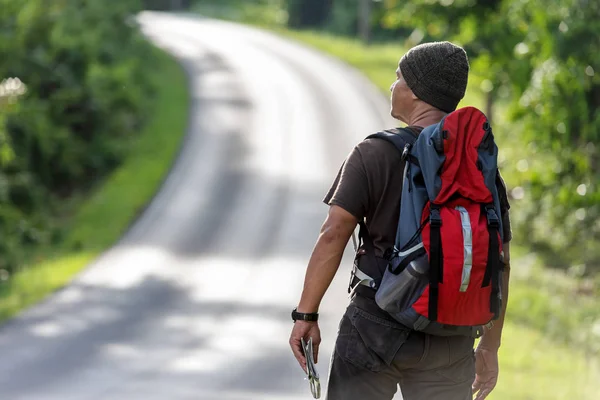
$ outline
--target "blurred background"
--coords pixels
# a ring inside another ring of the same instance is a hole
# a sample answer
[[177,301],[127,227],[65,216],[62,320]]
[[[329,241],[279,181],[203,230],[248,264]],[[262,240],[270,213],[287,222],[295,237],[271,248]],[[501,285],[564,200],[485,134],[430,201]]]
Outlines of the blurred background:
[[501,170],[509,189],[513,228],[511,293],[501,358],[500,388],[493,399],[597,399],[600,355],[600,38],[600,2],[593,0],[124,0],[117,1],[37,0],[0,0],[0,255],[0,320],[7,321],[65,284],[119,239],[156,193],[177,156],[188,125],[189,92],[185,71],[169,53],[153,45],[141,31],[134,18],[142,9],[199,15],[253,26],[316,49],[354,67],[387,96],[398,60],[409,47],[425,41],[449,40],[464,46],[470,56],[471,72],[468,94],[461,104],[479,106],[491,119],[500,149]]

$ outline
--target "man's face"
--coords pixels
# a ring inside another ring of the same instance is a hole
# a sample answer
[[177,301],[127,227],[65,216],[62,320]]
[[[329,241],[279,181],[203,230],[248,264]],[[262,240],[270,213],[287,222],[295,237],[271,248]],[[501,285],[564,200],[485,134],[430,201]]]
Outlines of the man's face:
[[391,116],[394,118],[407,123],[407,119],[411,112],[415,102],[416,98],[404,79],[403,78],[399,66],[396,70],[396,81],[390,86],[391,96]]

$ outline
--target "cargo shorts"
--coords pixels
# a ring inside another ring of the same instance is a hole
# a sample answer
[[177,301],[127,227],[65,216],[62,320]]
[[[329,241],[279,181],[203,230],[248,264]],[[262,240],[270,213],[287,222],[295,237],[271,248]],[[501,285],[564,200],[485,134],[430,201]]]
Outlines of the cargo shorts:
[[387,317],[371,299],[356,296],[349,305],[341,320],[331,361],[326,391],[326,400],[392,400],[399,387],[404,400],[472,400],[472,385],[475,375],[474,339],[463,336],[444,337],[433,336],[410,330]]

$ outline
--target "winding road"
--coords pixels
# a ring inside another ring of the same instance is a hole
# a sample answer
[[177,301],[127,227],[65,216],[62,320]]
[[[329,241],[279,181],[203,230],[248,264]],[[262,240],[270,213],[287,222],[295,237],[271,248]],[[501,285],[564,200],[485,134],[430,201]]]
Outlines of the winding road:
[[[122,240],[79,274],[70,285],[0,328],[0,400],[152,400],[156,399],[291,400],[311,398],[307,381],[289,350],[290,311],[299,299],[305,268],[327,208],[321,201],[346,155],[358,141],[377,130],[394,126],[387,99],[363,77],[341,62],[294,42],[249,27],[197,17],[144,12],[139,18],[145,34],[180,60],[190,77],[191,105],[189,130],[177,161],[156,197]],[[352,256],[349,250],[321,308],[321,324],[323,339],[318,367],[324,387],[337,325],[348,301],[346,288]]]

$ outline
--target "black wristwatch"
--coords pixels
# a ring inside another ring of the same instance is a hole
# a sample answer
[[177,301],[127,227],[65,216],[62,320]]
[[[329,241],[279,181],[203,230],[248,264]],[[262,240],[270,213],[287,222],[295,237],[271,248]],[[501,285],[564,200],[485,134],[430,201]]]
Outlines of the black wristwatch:
[[297,308],[296,308],[292,311],[291,316],[293,321],[295,322],[299,320],[304,321],[310,321],[314,322],[318,320],[318,313],[303,313],[297,312]]

